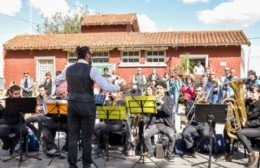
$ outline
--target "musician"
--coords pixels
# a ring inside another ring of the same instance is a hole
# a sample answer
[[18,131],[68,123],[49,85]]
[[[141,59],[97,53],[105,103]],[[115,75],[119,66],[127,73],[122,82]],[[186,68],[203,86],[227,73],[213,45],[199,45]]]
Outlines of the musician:
[[[122,120],[105,120],[95,124],[94,130],[94,134],[96,137],[99,143],[98,146],[97,155],[103,155],[105,154],[106,144],[110,142],[107,142],[106,135],[107,134],[114,132],[119,131],[123,129],[124,124]],[[111,92],[109,98],[105,103],[106,106],[125,106],[125,102],[122,98],[120,94],[120,93],[115,92]]]
[[184,142],[186,150],[195,154],[196,151],[199,143],[202,138],[208,136],[209,134],[209,127],[208,123],[201,123],[194,120],[193,119],[194,113],[193,108],[198,104],[204,103],[208,101],[206,96],[203,91],[203,86],[201,85],[196,85],[195,88],[196,98],[192,105],[191,105],[189,113],[188,113],[190,117],[188,118],[192,120],[189,125],[187,125],[184,129],[182,134],[182,138]]
[[[259,100],[260,93],[260,89],[258,85],[251,85],[249,89],[250,93],[250,98],[246,100],[247,120],[247,121],[242,123],[242,125],[243,129],[237,131],[236,133],[238,138],[242,143],[244,145],[248,152],[248,157],[249,159],[245,166],[249,167],[253,165],[256,159],[255,154],[252,149],[249,143],[248,144],[248,139],[253,138],[260,137],[260,98]],[[230,153],[230,148],[231,148],[230,144],[231,138],[227,135],[227,131],[225,127],[224,129],[224,133],[225,151],[224,156],[219,157],[216,161],[221,161],[226,160],[224,161],[230,162],[232,161],[232,157]]]
[[91,139],[93,134],[95,122],[96,114],[96,108],[94,103],[94,99],[93,88],[95,82],[105,91],[112,92],[116,92],[120,90],[124,91],[129,87],[121,83],[117,85],[110,84],[107,80],[104,79],[96,68],[91,66],[93,57],[93,54],[89,47],[85,46],[81,47],[78,46],[76,50],[77,54],[78,62],[70,66],[59,75],[55,79],[54,83],[58,85],[67,80],[68,86],[68,115],[69,137],[68,161],[71,168],[75,168],[78,160],[77,157],[77,143],[79,139],[81,130],[82,145],[83,147],[83,167],[86,168],[91,167],[92,160],[91,157],[92,146],[91,145]]
[[248,142],[248,138],[255,138],[260,137],[260,87],[257,85],[251,85],[249,89],[250,93],[251,96],[249,101],[246,101],[247,113],[247,121],[242,123],[242,125],[243,129],[237,131],[237,136],[239,140],[240,140],[247,150],[248,152],[248,161],[245,166],[248,167],[252,166],[255,162],[256,161],[256,157],[254,151],[253,151],[251,146]]
[[[45,86],[43,85],[39,85],[38,90],[39,91],[39,95],[37,97],[36,113],[31,115],[30,117],[26,118],[25,122],[27,126],[29,126],[33,131],[38,138],[39,139],[41,135],[41,129],[42,123],[48,120],[48,118],[49,117],[45,116],[44,108],[43,107],[46,101],[50,99],[52,99],[47,95],[47,91]],[[38,129],[36,128],[35,127],[32,123],[33,123],[36,122],[38,123]]]
[[174,156],[173,152],[173,148],[175,144],[175,125],[172,120],[172,112],[174,104],[174,100],[169,96],[166,94],[167,88],[167,84],[161,81],[160,81],[155,84],[155,85],[158,96],[156,102],[157,113],[155,114],[150,115],[150,118],[148,122],[147,127],[144,131],[144,141],[146,146],[148,150],[148,157],[154,157],[154,153],[150,138],[154,135],[160,132],[168,136],[169,138],[168,156],[171,160]]
[[[23,136],[27,134],[28,132],[26,126],[23,124],[22,124],[20,129],[20,116],[10,116],[5,114],[4,109],[5,104],[1,104],[1,109],[3,112],[3,118],[1,118],[0,129],[0,138],[3,142],[2,150],[9,150],[10,155],[13,155],[14,153],[15,146],[16,146],[19,140],[20,130],[21,128],[22,134]],[[20,98],[21,96],[20,94],[21,90],[19,86],[18,85],[14,85],[9,88],[9,98]]]
[[[59,115],[53,115],[50,120],[46,121],[42,126],[43,139],[42,137],[44,149],[47,155],[51,156],[56,153],[58,148],[56,144],[55,143],[55,136],[57,131],[62,131],[66,133],[65,145],[62,147],[62,151],[65,152],[69,151],[68,150],[68,133],[67,116],[63,115],[57,116]],[[67,87],[67,82],[63,82],[59,87],[57,87],[56,93],[57,91],[57,95],[56,100],[67,100],[67,94],[68,96]]]

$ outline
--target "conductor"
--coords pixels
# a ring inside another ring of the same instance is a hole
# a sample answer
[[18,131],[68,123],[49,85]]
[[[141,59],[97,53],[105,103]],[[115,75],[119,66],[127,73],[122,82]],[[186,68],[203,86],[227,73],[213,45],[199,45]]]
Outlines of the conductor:
[[117,85],[110,84],[106,79],[104,79],[96,68],[91,66],[92,62],[93,54],[88,46],[79,47],[79,45],[76,49],[78,61],[74,64],[68,67],[59,75],[55,78],[54,82],[57,86],[66,80],[68,84],[68,119],[69,135],[68,158],[68,162],[71,168],[77,168],[77,143],[80,137],[80,130],[81,132],[82,143],[83,149],[83,168],[90,168],[92,163],[91,154],[92,148],[91,143],[91,139],[93,134],[95,122],[96,114],[96,107],[94,101],[94,96],[93,89],[95,81],[99,85],[102,90],[110,92],[124,91],[130,88],[129,87],[121,83]]

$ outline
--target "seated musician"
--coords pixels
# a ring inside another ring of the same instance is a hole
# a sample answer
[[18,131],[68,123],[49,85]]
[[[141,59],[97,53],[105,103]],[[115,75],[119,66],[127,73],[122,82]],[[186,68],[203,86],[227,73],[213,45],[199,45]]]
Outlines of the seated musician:
[[175,143],[175,135],[176,131],[175,126],[172,119],[172,113],[174,105],[174,101],[170,96],[166,94],[167,87],[166,83],[162,81],[158,81],[155,85],[156,90],[157,94],[156,103],[157,113],[155,114],[151,114],[148,122],[147,127],[144,131],[144,141],[146,146],[148,150],[148,157],[154,157],[154,151],[151,142],[151,137],[156,134],[158,133],[162,133],[169,137],[168,155],[169,159],[173,159],[174,153],[173,155],[173,150]]
[[200,123],[194,120],[194,111],[193,107],[195,107],[196,105],[197,104],[206,103],[208,98],[209,97],[205,97],[205,95],[203,91],[203,85],[198,84],[198,85],[195,86],[195,90],[196,98],[194,102],[193,101],[193,106],[188,114],[190,116],[186,116],[191,120],[189,123],[184,129],[182,134],[182,138],[185,145],[186,150],[190,152],[192,152],[192,154],[195,154],[196,150],[197,147],[201,139],[202,138],[209,135],[209,127],[208,123]]
[[[1,107],[3,114],[3,118],[1,118],[0,129],[0,138],[3,142],[2,150],[9,150],[11,155],[14,153],[15,147],[17,144],[19,140],[20,130],[20,116],[13,116],[5,114],[4,107],[6,105],[2,104],[1,103],[2,109]],[[20,86],[14,85],[8,89],[9,91],[9,98],[21,98],[20,92],[21,92]],[[22,135],[26,135],[28,132],[26,126],[23,124],[21,125]]]
[[[106,142],[106,134],[109,133],[119,131],[123,129],[124,124],[122,120],[105,120],[96,124],[94,128],[94,134],[96,137],[98,141],[98,146],[97,155],[104,155],[105,153],[106,146],[108,142]],[[108,99],[105,103],[105,105],[110,106],[125,106],[125,102],[122,98],[121,94],[116,92],[112,92],[111,94],[110,92],[109,101]],[[130,126],[129,121],[130,120],[126,119],[127,124],[126,126],[128,127]],[[129,131],[131,137],[131,131]],[[128,130],[132,130],[129,128],[128,129]]]
[[[46,121],[48,118],[44,113],[43,104],[47,101],[45,100],[52,99],[48,96],[47,95],[47,91],[44,85],[40,85],[38,89],[39,89],[39,95],[37,97],[36,113],[31,115],[30,117],[26,118],[25,122],[27,126],[29,126],[37,136],[39,140],[41,133],[41,127],[42,123]],[[38,122],[38,129],[31,123]]]
[[[54,115],[50,117],[52,118],[51,119],[43,123],[42,128],[43,139],[42,137],[44,147],[43,147],[46,154],[50,156],[56,153],[58,148],[56,144],[55,143],[55,136],[57,131],[60,130],[64,131],[66,134],[65,144],[62,148],[62,151],[68,152],[68,135],[67,116],[63,115],[60,115],[60,118],[58,118],[58,115]],[[67,83],[65,82],[58,87],[57,86],[56,93],[57,95],[56,100],[66,100],[67,98],[68,93],[67,90]]]
[[[260,97],[259,99],[260,93],[260,87],[257,85],[253,85],[249,87],[250,94],[250,98],[246,100],[247,120],[246,122],[242,122],[242,126],[243,128],[237,131],[236,134],[238,138],[242,143],[244,145],[248,152],[248,161],[245,165],[245,167],[250,167],[255,164],[256,158],[255,154],[251,146],[248,141],[248,139],[252,138],[256,138],[260,137]],[[232,161],[232,158],[230,154],[230,143],[226,143],[231,139],[227,136],[227,131],[228,130],[224,129],[224,138],[228,140],[225,141],[225,155],[217,159],[217,161],[225,160],[228,161]]]

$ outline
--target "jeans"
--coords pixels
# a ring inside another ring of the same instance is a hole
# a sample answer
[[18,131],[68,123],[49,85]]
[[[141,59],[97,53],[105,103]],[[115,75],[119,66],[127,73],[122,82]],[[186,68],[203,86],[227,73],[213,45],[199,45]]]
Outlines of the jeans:
[[77,144],[81,134],[81,138],[83,150],[82,163],[83,161],[83,167],[90,167],[88,166],[92,163],[91,154],[92,152],[91,139],[93,135],[95,122],[96,114],[96,107],[93,102],[88,102],[74,101],[70,100],[69,102],[68,100],[68,119],[69,135],[68,156],[68,162],[71,168],[72,167],[76,167],[77,162],[77,158],[78,146]]
[[239,140],[241,141],[248,151],[248,153],[254,152],[253,151],[250,144],[248,142],[248,138],[256,138],[260,137],[260,127],[256,127],[258,128],[244,128],[237,131],[237,135]]
[[144,130],[144,141],[146,146],[148,150],[148,153],[154,153],[151,141],[151,137],[156,134],[160,132],[161,132],[169,137],[169,152],[173,153],[173,149],[175,144],[175,134],[174,129],[170,127],[165,125],[166,124],[156,124],[152,125],[149,125],[147,129]]

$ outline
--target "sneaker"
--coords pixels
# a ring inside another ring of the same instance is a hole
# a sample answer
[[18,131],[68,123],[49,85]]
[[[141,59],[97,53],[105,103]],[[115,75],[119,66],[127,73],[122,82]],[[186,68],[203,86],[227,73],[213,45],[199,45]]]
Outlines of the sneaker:
[[49,155],[54,155],[57,151],[57,149],[49,149],[51,150],[47,150],[46,153]]

